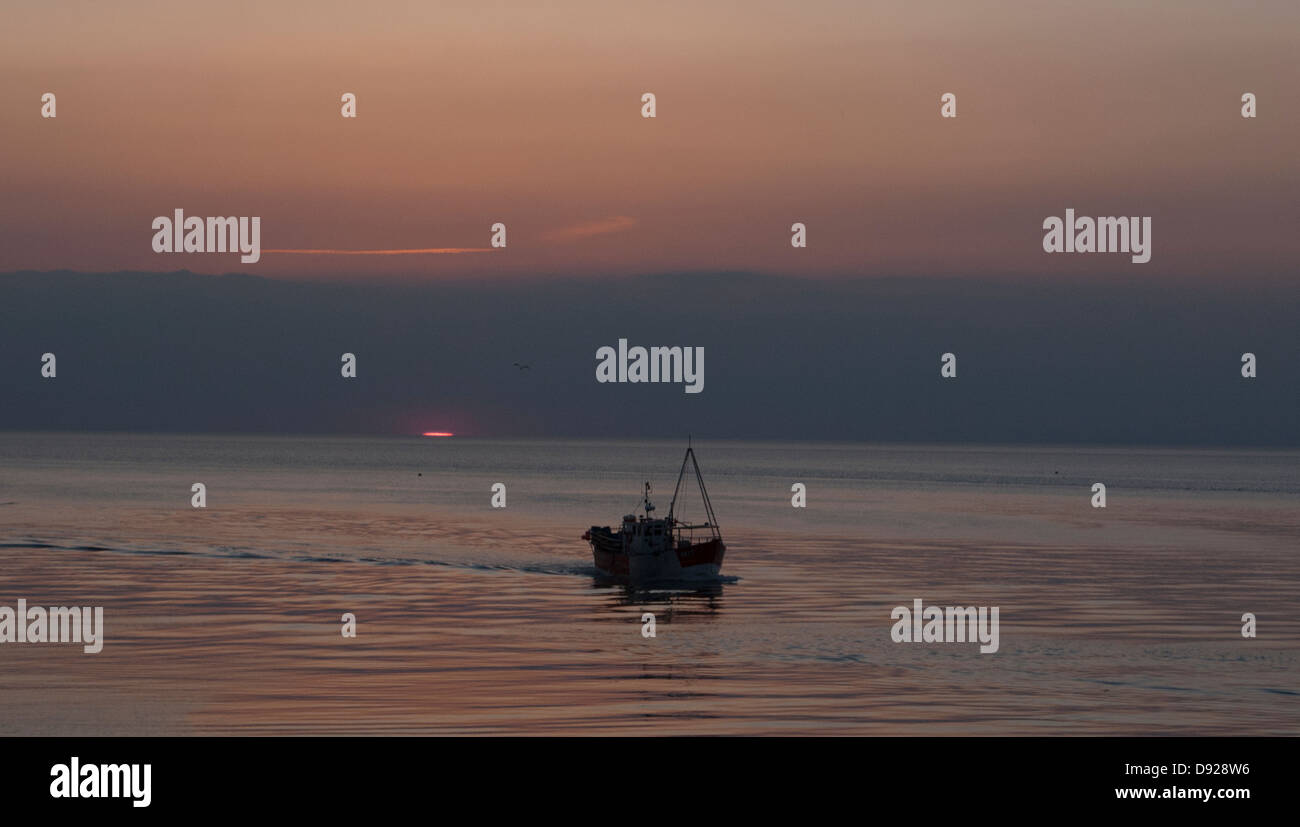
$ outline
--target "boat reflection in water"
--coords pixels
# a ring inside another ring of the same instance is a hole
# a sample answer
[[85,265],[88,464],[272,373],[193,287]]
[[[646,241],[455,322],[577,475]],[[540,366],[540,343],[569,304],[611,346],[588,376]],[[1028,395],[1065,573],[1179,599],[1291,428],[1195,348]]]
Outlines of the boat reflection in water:
[[[604,608],[612,610],[638,609],[654,613],[657,623],[663,625],[675,622],[688,622],[715,618],[725,609],[724,582],[685,584],[672,588],[644,588],[628,585],[603,576],[597,576],[593,581],[593,588],[605,590]],[[610,617],[619,622],[623,622],[623,613]],[[617,588],[608,588],[616,584]]]

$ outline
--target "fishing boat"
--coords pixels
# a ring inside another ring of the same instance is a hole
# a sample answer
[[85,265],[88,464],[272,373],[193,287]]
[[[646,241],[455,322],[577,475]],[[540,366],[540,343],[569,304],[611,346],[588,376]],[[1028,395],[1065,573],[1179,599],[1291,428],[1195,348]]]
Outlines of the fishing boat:
[[[593,526],[581,537],[591,545],[595,566],[606,575],[636,584],[659,581],[679,581],[717,578],[722,564],[725,547],[692,447],[688,445],[666,519],[654,517],[655,507],[650,499],[651,485],[645,482],[641,516],[635,513],[624,516],[620,530],[614,531],[608,526]],[[704,523],[692,523],[684,517],[684,502],[689,480],[686,474],[688,464],[692,465],[704,506]]]

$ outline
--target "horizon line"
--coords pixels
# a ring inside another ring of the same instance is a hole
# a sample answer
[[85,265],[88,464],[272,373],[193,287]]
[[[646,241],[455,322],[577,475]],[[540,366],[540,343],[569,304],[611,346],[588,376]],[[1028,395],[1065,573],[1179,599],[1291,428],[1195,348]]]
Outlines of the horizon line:
[[[457,441],[467,440],[617,442],[677,442],[678,436],[579,436],[560,434],[531,435],[509,434],[480,434],[461,432],[443,432],[263,431],[240,430],[228,431],[189,431],[110,429],[101,430],[0,428],[0,436],[29,434],[243,437],[411,439],[425,441],[430,434],[454,436]],[[1154,449],[1300,451],[1300,443],[1230,443],[1121,441],[1087,442],[1034,441],[1014,442],[1000,441],[876,440],[829,437],[794,438],[783,436],[705,437],[704,442],[771,442],[925,447],[1026,448],[1088,448],[1126,450],[1137,448]]]

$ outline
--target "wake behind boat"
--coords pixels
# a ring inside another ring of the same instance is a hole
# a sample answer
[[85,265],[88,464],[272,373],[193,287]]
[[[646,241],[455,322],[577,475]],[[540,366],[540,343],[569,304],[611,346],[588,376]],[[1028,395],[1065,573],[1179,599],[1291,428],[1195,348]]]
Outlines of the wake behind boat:
[[[595,566],[607,575],[637,584],[659,581],[678,581],[712,579],[719,576],[725,550],[720,531],[692,448],[688,447],[679,474],[668,516],[662,519],[654,517],[655,506],[650,501],[650,482],[645,483],[642,507],[644,515],[624,515],[620,531],[614,531],[608,526],[592,526],[582,537],[591,544]],[[685,493],[683,483],[690,483],[685,474],[688,462],[692,465],[704,504],[705,522],[695,524],[680,518],[679,496]]]

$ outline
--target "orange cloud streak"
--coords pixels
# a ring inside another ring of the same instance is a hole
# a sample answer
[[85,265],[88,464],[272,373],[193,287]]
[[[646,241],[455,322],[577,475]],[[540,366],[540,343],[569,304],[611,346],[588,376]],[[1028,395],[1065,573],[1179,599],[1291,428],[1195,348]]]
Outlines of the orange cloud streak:
[[586,222],[572,226],[551,231],[543,234],[542,239],[549,241],[569,241],[626,230],[638,223],[636,219],[628,216],[615,216],[609,218]]

